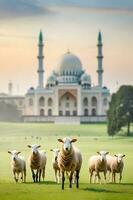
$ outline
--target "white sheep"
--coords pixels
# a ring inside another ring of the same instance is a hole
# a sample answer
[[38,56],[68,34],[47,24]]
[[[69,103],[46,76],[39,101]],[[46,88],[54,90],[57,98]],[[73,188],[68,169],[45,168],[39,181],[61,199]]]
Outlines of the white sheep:
[[[28,159],[32,174],[32,177],[34,182],[38,182],[38,176],[39,178],[39,183],[41,180],[41,174],[44,181],[45,173],[45,169],[47,160],[46,153],[47,152],[37,150],[42,146],[38,145],[28,145],[29,148],[31,148],[32,152]],[[33,171],[36,170],[36,173]]]
[[102,151],[101,151],[96,153],[98,153],[98,155],[91,156],[89,160],[89,164],[90,180],[90,184],[92,181],[92,177],[94,172],[95,172],[95,176],[94,183],[97,175],[98,179],[99,183],[101,183],[100,171],[101,172],[105,173],[104,174],[105,181],[106,181],[107,165],[106,155],[110,152]]
[[55,182],[58,183],[60,182],[60,169],[58,163],[58,157],[60,150],[58,149],[51,149],[51,150],[53,153],[52,163],[54,172],[55,172]]
[[112,176],[112,182],[115,183],[116,181],[116,173],[119,173],[119,183],[121,182],[123,169],[124,168],[124,164],[123,157],[125,157],[125,155],[121,154],[116,154],[118,155],[111,156],[107,156],[107,167],[110,174],[111,172]]
[[82,156],[80,152],[80,151],[73,147],[72,143],[76,142],[78,140],[76,139],[65,138],[63,139],[58,139],[58,141],[62,143],[62,147],[59,153],[58,160],[58,164],[61,171],[62,177],[62,189],[64,189],[65,176],[65,172],[68,172],[70,174],[69,177],[70,184],[69,186],[71,189],[72,185],[73,174],[76,173],[76,186],[78,189],[79,185],[79,175],[82,163]]
[[26,164],[24,158],[19,156],[20,153],[22,153],[15,150],[11,151],[8,151],[9,155],[10,153],[12,157],[11,164],[12,169],[14,177],[14,178],[16,182],[17,183],[19,179],[19,175],[21,174],[21,178],[22,182],[26,182]]

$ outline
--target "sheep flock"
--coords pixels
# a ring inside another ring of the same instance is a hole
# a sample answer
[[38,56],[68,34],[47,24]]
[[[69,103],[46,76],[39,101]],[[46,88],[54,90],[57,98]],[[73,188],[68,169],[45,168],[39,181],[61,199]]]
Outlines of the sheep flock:
[[[77,189],[79,187],[79,183],[81,170],[83,159],[82,152],[74,145],[78,139],[72,139],[68,137],[64,138],[59,138],[57,144],[60,143],[60,148],[53,148],[49,150],[53,153],[53,157],[51,161],[51,165],[53,169],[54,176],[54,180],[57,184],[61,184],[62,191],[64,188],[65,180],[68,179],[69,181],[69,185],[70,189],[74,183]],[[106,183],[116,183],[116,174],[119,174],[119,183],[121,183],[124,166],[124,159],[125,155],[120,153],[113,155],[110,154],[110,152],[101,150],[96,152],[89,158],[88,156],[88,166],[86,166],[86,172],[89,177],[88,182],[93,183],[97,183],[102,184],[101,178],[101,174],[103,174],[105,184]],[[30,144],[26,146],[30,149],[28,160],[28,166],[31,171],[31,176],[34,183],[44,181],[47,162],[47,156],[46,152],[40,149],[41,145]],[[25,159],[19,155],[22,152],[15,150],[11,150],[7,152],[11,155],[11,168],[13,175],[13,177],[16,183],[21,179],[21,182],[26,182],[26,172],[27,168]]]

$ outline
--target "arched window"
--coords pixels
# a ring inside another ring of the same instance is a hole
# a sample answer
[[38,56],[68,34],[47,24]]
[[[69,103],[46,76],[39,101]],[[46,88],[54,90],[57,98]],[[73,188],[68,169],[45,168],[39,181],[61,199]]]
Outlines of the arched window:
[[75,109],[73,112],[73,116],[77,116],[77,111]]
[[52,116],[52,109],[48,109],[48,116]]
[[29,106],[33,106],[33,99],[31,97],[29,100]]
[[96,110],[97,109],[93,108],[91,114],[93,115],[91,116],[96,116],[97,112],[96,114]]
[[84,109],[84,116],[88,116],[89,115],[88,110],[89,109]]
[[107,98],[104,98],[103,103],[104,106],[107,106],[108,101]]
[[45,101],[44,97],[40,97],[39,102],[39,106],[44,106]]
[[52,98],[49,98],[48,101],[48,106],[50,106],[51,107],[53,103]]
[[40,109],[40,116],[44,116],[45,114],[44,109]]
[[59,116],[63,116],[63,114],[62,110],[59,110]]
[[83,100],[83,104],[84,106],[88,106],[88,98],[86,96]]
[[66,111],[66,116],[70,116],[70,111]]
[[96,107],[97,105],[97,98],[96,97],[92,97],[92,106]]

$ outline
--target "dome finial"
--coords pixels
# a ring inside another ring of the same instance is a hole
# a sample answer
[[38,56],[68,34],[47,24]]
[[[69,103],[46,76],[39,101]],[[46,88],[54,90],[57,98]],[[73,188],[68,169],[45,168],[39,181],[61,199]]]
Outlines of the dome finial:
[[70,54],[71,53],[69,47],[67,50],[67,54]]

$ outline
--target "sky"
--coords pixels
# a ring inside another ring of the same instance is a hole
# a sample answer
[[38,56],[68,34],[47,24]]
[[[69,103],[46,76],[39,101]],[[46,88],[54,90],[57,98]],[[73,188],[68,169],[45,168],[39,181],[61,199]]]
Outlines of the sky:
[[103,64],[104,71],[103,78],[104,85],[108,87],[112,93],[121,85],[126,84],[133,84],[133,0],[34,0],[0,0],[0,92],[7,92],[9,79],[13,82],[13,89],[14,93],[24,94],[30,86],[36,87],[38,78],[37,73],[38,63],[37,59],[38,49],[38,36],[40,29],[43,31],[44,39],[44,63],[45,73],[44,75],[45,83],[50,72],[56,68],[56,64],[58,60],[68,49],[80,58],[83,65],[83,69],[91,75],[93,85],[97,85],[97,58],[97,39],[98,31],[101,30],[103,38],[103,53],[104,57]]

